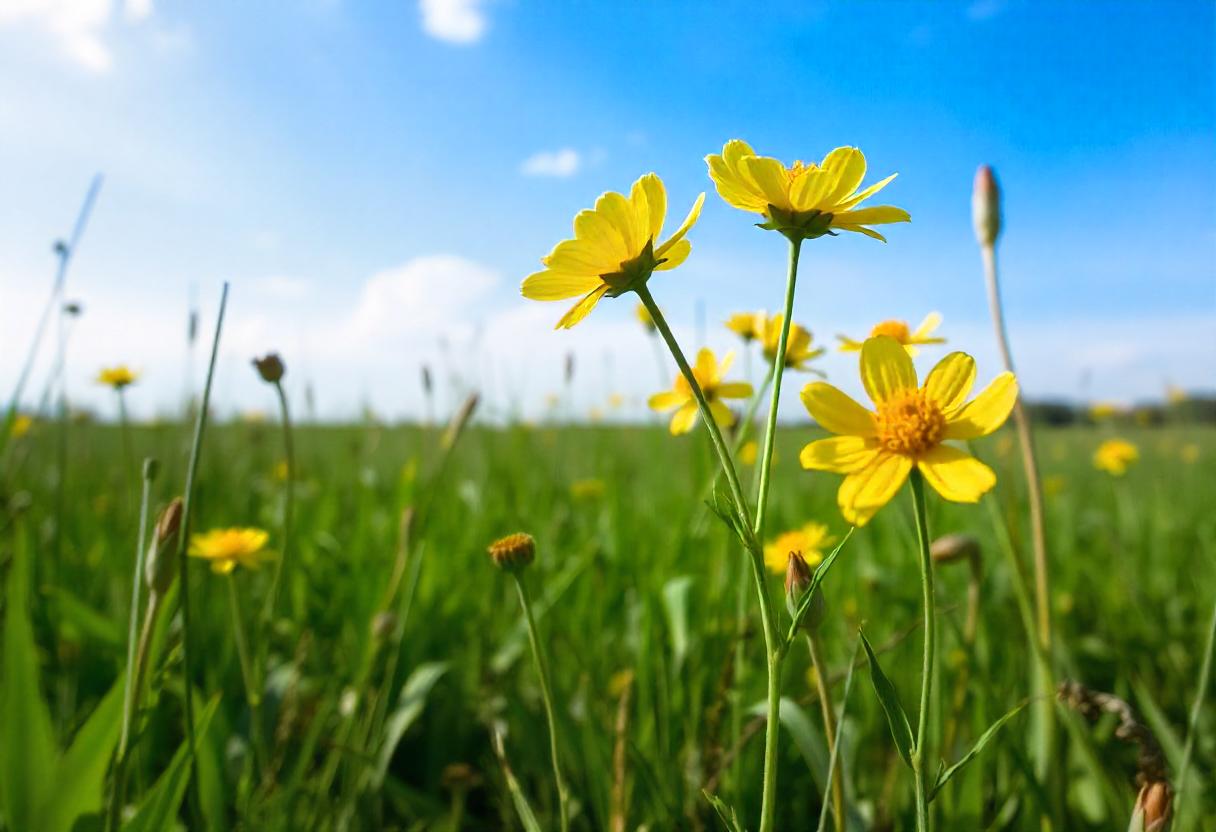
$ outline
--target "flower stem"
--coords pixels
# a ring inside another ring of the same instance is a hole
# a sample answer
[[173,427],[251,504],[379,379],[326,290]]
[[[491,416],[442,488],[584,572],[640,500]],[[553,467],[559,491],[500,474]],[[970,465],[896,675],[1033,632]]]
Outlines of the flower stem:
[[284,499],[283,532],[281,552],[276,561],[265,612],[267,624],[272,620],[275,613],[286,562],[290,554],[294,503],[295,460],[292,427],[287,399],[281,381],[276,381],[274,385],[279,400],[285,455],[286,473]]
[[1177,791],[1174,805],[1175,815],[1181,822],[1187,819],[1182,810],[1182,802],[1187,790],[1187,781],[1197,735],[1199,728],[1199,722],[1206,699],[1208,686],[1212,673],[1213,656],[1216,651],[1216,608],[1214,608],[1207,636],[1206,645],[1197,684],[1195,698],[1189,718],[1185,743],[1177,777]]
[[569,800],[568,789],[563,776],[559,756],[559,732],[547,660],[539,638],[531,607],[531,600],[522,574],[513,570],[513,576],[522,608],[525,615],[533,656],[540,682],[549,730],[551,760],[559,801],[560,829],[565,832],[569,829]]
[[933,576],[923,479],[918,469],[913,469],[910,476],[919,548],[924,610],[924,647],[923,651],[921,688],[915,748],[912,757],[916,794],[917,832],[927,832],[929,828],[928,817],[928,785],[924,776],[928,757],[928,728],[935,655],[935,606]]
[[[823,658],[823,649],[821,635],[817,629],[806,634],[810,655],[815,671],[817,689],[824,726],[825,737],[830,758],[835,755],[836,736],[835,721],[827,668]],[[843,782],[838,772],[834,769],[830,772],[834,822],[837,832],[845,832]]]
[[265,771],[267,759],[262,741],[260,721],[260,711],[261,689],[252,663],[244,629],[244,625],[235,574],[230,572],[226,579],[232,623],[233,633],[246,694],[246,700],[250,710],[250,734],[259,771]]

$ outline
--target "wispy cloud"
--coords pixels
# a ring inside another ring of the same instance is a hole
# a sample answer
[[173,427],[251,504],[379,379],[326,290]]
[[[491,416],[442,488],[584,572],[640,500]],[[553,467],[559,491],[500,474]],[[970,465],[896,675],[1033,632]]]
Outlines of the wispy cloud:
[[541,151],[531,156],[521,164],[520,171],[523,175],[532,176],[567,177],[574,175],[580,169],[582,162],[581,155],[575,150],[571,148],[564,148],[554,151]]
[[114,60],[112,51],[106,38],[119,18],[128,25],[140,24],[149,19],[153,12],[153,0],[6,0],[0,3],[0,26],[30,26],[49,34],[57,43],[62,54],[79,66],[93,73],[102,74],[112,70]]
[[419,0],[419,8],[422,15],[422,23],[424,31],[434,38],[452,43],[465,45],[475,43],[482,38],[487,28],[488,22],[486,16],[482,10],[482,0]]

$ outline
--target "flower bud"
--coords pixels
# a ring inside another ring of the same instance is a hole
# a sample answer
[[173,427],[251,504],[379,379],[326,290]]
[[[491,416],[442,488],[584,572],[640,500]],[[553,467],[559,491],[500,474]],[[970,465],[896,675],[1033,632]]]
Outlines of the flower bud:
[[[796,615],[805,595],[812,582],[812,571],[799,552],[790,552],[788,557],[785,584],[787,609],[792,617]],[[808,631],[817,629],[825,616],[825,603],[821,590],[816,587],[805,616],[802,621],[802,627]]]
[[529,565],[535,558],[535,542],[531,535],[524,533],[515,533],[493,542],[488,548],[488,553],[496,566],[506,571],[514,571],[522,569]]
[[270,353],[263,357],[253,359],[253,363],[262,379],[269,383],[276,383],[280,381],[285,372],[285,367],[280,357],[275,353]]
[[183,515],[183,500],[177,496],[161,514],[157,521],[152,540],[145,563],[144,581],[153,594],[164,595],[172,584],[177,572],[176,565],[176,546],[180,532]]
[[1167,832],[1172,818],[1173,791],[1166,781],[1152,781],[1142,786],[1137,798],[1130,823],[1128,828],[1129,832]]
[[979,541],[973,536],[965,534],[957,533],[943,536],[932,542],[930,549],[930,553],[935,563],[944,564],[977,558],[980,553]]
[[155,480],[159,474],[160,466],[159,462],[154,458],[148,457],[144,459],[142,476],[145,481],[151,482]]
[[974,183],[972,201],[973,224],[977,240],[982,247],[994,246],[1001,230],[1001,217],[1000,192],[992,168],[987,165],[981,165],[977,171]]

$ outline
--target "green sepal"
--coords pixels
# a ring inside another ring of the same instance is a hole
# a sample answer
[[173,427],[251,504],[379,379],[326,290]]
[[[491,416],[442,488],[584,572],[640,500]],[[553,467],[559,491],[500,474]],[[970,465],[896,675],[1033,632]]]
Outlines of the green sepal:
[[648,240],[642,252],[637,257],[622,263],[619,271],[601,275],[601,279],[611,288],[605,293],[609,297],[618,297],[626,292],[633,291],[647,282],[655,269],[664,262],[667,258],[655,258],[653,240]]
[[801,212],[785,210],[770,204],[767,209],[768,221],[756,224],[759,228],[778,231],[793,242],[818,238],[827,235],[836,236],[836,232],[831,229],[831,223],[834,217],[833,213],[814,210]]

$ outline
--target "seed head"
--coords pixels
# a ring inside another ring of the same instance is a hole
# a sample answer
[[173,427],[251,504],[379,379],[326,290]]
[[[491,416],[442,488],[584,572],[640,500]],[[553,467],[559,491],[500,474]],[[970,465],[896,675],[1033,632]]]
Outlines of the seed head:
[[1138,795],[1129,827],[1129,832],[1167,832],[1172,818],[1173,791],[1168,783],[1163,781],[1155,781],[1144,784]]
[[974,183],[972,202],[973,224],[977,240],[982,247],[994,246],[1001,230],[1001,218],[1000,191],[992,167],[982,164],[977,171]]
[[269,383],[276,383],[280,381],[285,372],[285,367],[281,359],[277,353],[270,353],[263,357],[253,359],[253,363],[262,379]]
[[158,518],[145,564],[145,582],[151,592],[163,596],[171,586],[177,573],[176,551],[183,515],[183,500],[176,496]]
[[515,533],[502,538],[492,543],[488,548],[488,553],[495,565],[506,571],[513,571],[520,570],[526,567],[535,559],[535,543],[533,537],[525,533]]
[[936,563],[943,564],[972,559],[978,557],[980,553],[979,541],[972,535],[957,533],[944,536],[933,541],[930,548],[931,556]]

